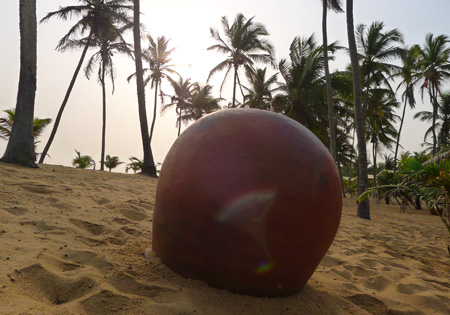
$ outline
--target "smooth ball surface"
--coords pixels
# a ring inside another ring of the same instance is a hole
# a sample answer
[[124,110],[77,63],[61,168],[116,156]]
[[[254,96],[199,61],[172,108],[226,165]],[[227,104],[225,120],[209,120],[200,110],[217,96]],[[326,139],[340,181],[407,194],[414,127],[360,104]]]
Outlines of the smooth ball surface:
[[189,127],[175,142],[168,153],[162,167],[157,187],[155,208],[153,220],[153,250],[167,266],[182,276],[201,280],[213,286],[234,292],[257,296],[283,296],[297,293],[302,289],[315,270],[326,253],[334,238],[340,222],[342,205],[341,188],[335,164],[326,147],[308,130],[298,123],[279,114],[253,109],[228,109],[204,117]]

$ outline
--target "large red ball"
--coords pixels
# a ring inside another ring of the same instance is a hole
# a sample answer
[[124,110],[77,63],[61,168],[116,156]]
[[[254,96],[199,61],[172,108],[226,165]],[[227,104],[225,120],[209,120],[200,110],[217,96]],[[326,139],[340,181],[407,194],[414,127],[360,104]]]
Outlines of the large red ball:
[[298,123],[279,114],[253,109],[230,109],[211,114],[199,120],[187,129],[173,144],[163,164],[157,187],[153,226],[153,250],[167,266],[184,277],[202,280],[213,286],[239,293],[260,296],[283,296],[299,292],[310,278],[331,245],[339,226],[342,206],[341,187],[335,164],[326,147],[308,130]]

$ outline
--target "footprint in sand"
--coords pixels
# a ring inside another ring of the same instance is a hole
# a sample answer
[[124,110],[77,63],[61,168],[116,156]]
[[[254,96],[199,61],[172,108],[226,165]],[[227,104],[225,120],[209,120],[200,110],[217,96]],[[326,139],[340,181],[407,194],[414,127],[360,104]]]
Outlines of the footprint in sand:
[[81,298],[93,292],[99,285],[92,279],[88,277],[63,277],[51,272],[39,264],[33,264],[31,266],[15,271],[13,276],[15,283],[23,288],[25,293],[31,298],[51,304],[57,305],[70,302]]
[[29,212],[29,209],[21,207],[15,207],[17,206],[9,208],[3,209],[1,209],[13,215],[18,216],[22,216]]

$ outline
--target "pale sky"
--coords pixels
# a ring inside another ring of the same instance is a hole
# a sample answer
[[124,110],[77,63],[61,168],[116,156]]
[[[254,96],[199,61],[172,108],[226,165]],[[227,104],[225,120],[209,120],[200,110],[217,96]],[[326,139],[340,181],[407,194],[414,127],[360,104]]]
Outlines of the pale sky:
[[[221,29],[220,18],[227,15],[231,23],[239,11],[249,18],[255,16],[255,21],[263,23],[270,33],[269,40],[274,44],[277,60],[287,57],[289,46],[295,36],[308,37],[314,32],[321,42],[321,0],[298,0],[258,1],[254,0],[238,1],[191,0],[187,1],[177,0],[153,1],[141,0],[142,22],[146,27],[146,31],[154,37],[163,35],[171,39],[171,47],[178,47],[173,56],[173,63],[181,65],[176,69],[185,78],[189,77],[204,84],[211,69],[226,57],[205,49],[215,43],[209,32],[210,27]],[[87,80],[81,71],[65,110],[56,136],[45,163],[70,166],[76,150],[93,157],[99,165],[101,145],[101,88],[95,78]],[[448,20],[450,0],[419,1],[415,0],[383,0],[375,1],[361,0],[355,1],[354,13],[355,25],[360,23],[369,24],[376,20],[385,22],[385,30],[397,28],[404,34],[406,44],[423,44],[426,33],[450,35]],[[66,34],[76,20],[63,22],[53,18],[49,23],[38,25],[38,85],[36,97],[35,116],[41,118],[55,118],[81,53],[77,51],[61,53],[55,50],[58,40]],[[116,92],[111,96],[111,85],[108,81],[106,154],[115,155],[126,163],[131,155],[142,159],[142,142],[140,134],[135,83],[127,83],[126,78],[135,71],[132,59],[116,56]],[[15,107],[17,92],[19,68],[19,45],[18,0],[5,0],[0,13],[0,23],[2,48],[0,62],[0,116],[4,116],[2,111]],[[159,106],[152,146],[155,162],[161,163],[177,135],[175,111],[170,109],[161,117]],[[423,106],[419,96],[416,110],[408,111],[401,142],[405,150],[420,151],[424,133],[427,126],[412,118],[417,111],[430,110],[429,103]],[[329,13],[329,41],[338,40],[341,45],[347,46],[345,14]],[[60,7],[77,4],[76,0],[38,0],[37,7],[38,20]],[[149,125],[152,119],[153,93],[149,86],[146,91],[147,108]],[[349,57],[343,54],[331,66],[331,70],[342,69],[349,63]],[[51,124],[39,139],[37,152],[42,152],[51,131]],[[224,73],[218,73],[211,82],[215,87],[215,96],[219,97],[219,89]],[[227,99],[226,105],[231,98],[232,81],[224,87],[223,97]],[[0,156],[4,152],[7,142],[0,138]],[[123,172],[126,166],[122,165],[117,171]],[[165,87],[164,92],[171,94],[170,88]],[[188,68],[182,64],[192,64]]]

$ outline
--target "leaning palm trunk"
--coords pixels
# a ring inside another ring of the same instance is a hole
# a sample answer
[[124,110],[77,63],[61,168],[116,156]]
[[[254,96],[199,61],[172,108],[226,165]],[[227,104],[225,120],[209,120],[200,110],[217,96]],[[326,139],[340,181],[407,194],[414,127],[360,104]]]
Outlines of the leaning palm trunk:
[[437,94],[435,86],[434,87],[434,83],[431,88],[432,89],[432,93],[430,96],[433,108],[432,126],[433,142],[433,147],[432,152],[433,156],[436,154],[437,150],[437,137],[435,128],[437,115],[438,110],[439,106],[437,100]]
[[36,86],[37,60],[37,32],[36,9],[36,0],[20,0],[19,4],[20,18],[20,73],[19,84],[15,114],[15,119],[5,153],[1,160],[5,162],[18,164],[31,167],[37,167],[35,160],[34,140],[33,131],[33,122],[35,102]]
[[71,81],[67,90],[64,98],[56,117],[50,136],[44,149],[39,159],[39,163],[44,163],[45,157],[47,156],[48,152],[56,134],[62,115],[67,103],[75,83],[79,72],[83,63],[93,35],[92,30],[87,39],[87,41],[82,53],[80,59],[73,75]]
[[324,1],[323,6],[322,26],[323,40],[323,44],[324,66],[328,103],[328,112],[329,126],[330,146],[330,150],[333,158],[336,164],[337,159],[336,142],[336,131],[334,115],[332,88],[329,69],[328,58],[327,30],[327,15],[328,7]]
[[154,105],[154,108],[152,121],[150,133],[150,142],[151,144],[154,128],[156,119],[157,109],[157,97],[159,81],[157,81],[155,85]]
[[407,98],[405,98],[404,105],[404,106],[401,119],[397,137],[396,147],[394,155],[394,170],[398,169],[397,168],[397,161],[398,151],[400,139],[402,129],[404,121],[405,114],[407,105]]
[[[347,20],[347,29],[350,55],[353,74],[354,109],[355,121],[357,137],[358,157],[359,166],[358,173],[358,194],[361,195],[368,187],[367,160],[367,155],[365,141],[364,119],[361,101],[361,84],[359,64],[354,31],[353,12],[353,0],[347,0],[347,6],[346,10]],[[368,198],[366,200],[358,204],[357,215],[362,218],[370,220],[370,208]]]
[[142,173],[150,176],[157,177],[156,169],[150,144],[150,139],[148,131],[148,125],[146,113],[144,84],[143,80],[142,57],[140,30],[140,0],[134,0],[134,21],[133,30],[134,48],[136,72],[136,80],[138,100],[138,107],[142,141],[143,143],[143,162],[141,170]]

